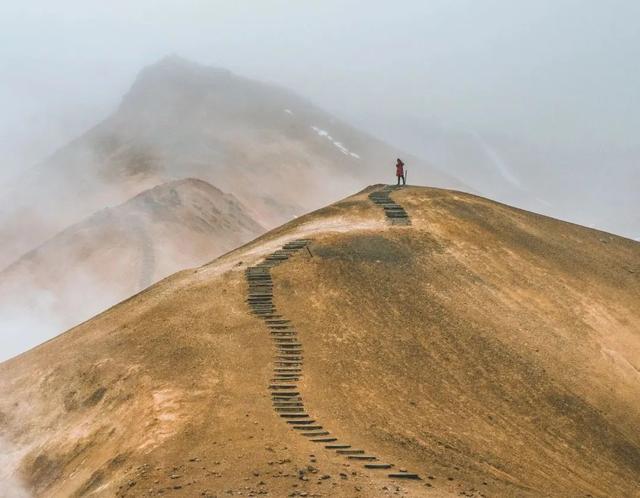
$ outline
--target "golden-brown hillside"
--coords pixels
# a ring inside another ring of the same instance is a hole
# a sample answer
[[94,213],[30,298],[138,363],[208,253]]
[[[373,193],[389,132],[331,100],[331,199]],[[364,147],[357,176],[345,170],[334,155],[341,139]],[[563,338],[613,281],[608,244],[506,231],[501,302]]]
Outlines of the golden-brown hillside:
[[[638,496],[640,482],[640,243],[551,219],[459,192],[413,187],[388,192],[410,217],[410,224],[392,224],[369,196],[374,187],[289,223],[199,269],[180,272],[76,328],[0,366],[0,422],[9,460],[2,467],[24,488],[39,496],[296,496]],[[365,453],[341,454],[329,445],[343,445]],[[420,480],[388,477],[405,471],[419,475]],[[370,463],[389,463],[392,468],[368,469]],[[282,360],[285,344],[292,349],[290,362]],[[306,437],[301,419],[316,427]],[[371,461],[348,458],[358,454],[377,458]]]

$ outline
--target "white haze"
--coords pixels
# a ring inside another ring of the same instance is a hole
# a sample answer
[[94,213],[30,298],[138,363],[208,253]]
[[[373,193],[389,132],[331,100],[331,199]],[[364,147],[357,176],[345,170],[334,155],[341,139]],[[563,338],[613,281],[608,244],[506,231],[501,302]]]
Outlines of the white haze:
[[[640,94],[640,32],[637,28],[640,6],[638,1],[556,0],[413,0],[405,2],[336,0],[302,2],[281,0],[227,1],[41,1],[27,0],[0,4],[0,213],[3,207],[3,184],[104,118],[113,111],[141,68],[171,53],[290,88],[343,119],[441,167],[485,195],[554,216],[640,238],[640,218],[637,213],[636,193],[640,188]],[[58,321],[42,321],[37,314],[13,308],[0,316],[1,360],[34,344],[21,342],[26,331],[37,329],[42,340],[60,331]],[[38,300],[45,308],[50,297],[45,294]]]
[[241,74],[284,84],[332,111],[366,123],[365,116],[377,121],[405,116],[454,127],[506,134],[538,144],[593,148],[638,148],[637,130],[640,126],[640,70],[636,62],[640,53],[640,3],[634,1],[560,0],[485,0],[339,1],[307,2],[263,0],[231,2],[211,1],[73,1],[49,2],[28,0],[0,5],[1,124],[3,157],[32,162],[55,146],[63,144],[112,108],[140,68],[171,52],[200,62],[225,67]]
[[27,451],[27,448],[17,446],[11,443],[0,433],[0,498],[29,498],[33,496],[26,488],[18,474],[18,470],[19,462]]

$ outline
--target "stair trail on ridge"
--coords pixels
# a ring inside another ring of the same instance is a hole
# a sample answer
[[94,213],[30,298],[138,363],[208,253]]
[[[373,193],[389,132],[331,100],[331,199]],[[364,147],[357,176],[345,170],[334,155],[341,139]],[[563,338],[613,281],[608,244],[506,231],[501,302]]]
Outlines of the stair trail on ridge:
[[390,193],[402,187],[393,186],[389,185],[379,190],[376,190],[370,193],[368,197],[373,203],[382,207],[384,211],[386,218],[392,225],[410,225],[411,221],[409,216],[405,209],[399,204],[394,201],[390,196]]
[[[248,285],[247,301],[252,313],[265,322],[276,349],[273,374],[269,387],[274,411],[294,430],[315,443],[323,444],[325,449],[333,451],[351,462],[361,462],[367,470],[389,470],[394,468],[393,464],[381,462],[378,457],[340,441],[306,411],[298,383],[303,375],[303,348],[296,330],[291,321],[278,312],[273,299],[273,281],[270,269],[283,263],[303,249],[309,250],[312,239],[297,239],[284,244],[281,248],[268,255],[259,263],[246,269],[245,274]],[[384,187],[369,194],[369,199],[378,205],[383,206],[387,218],[392,225],[410,225],[410,219],[404,208],[392,200],[389,195],[395,187]],[[389,478],[420,480],[419,475],[402,469],[388,474]]]

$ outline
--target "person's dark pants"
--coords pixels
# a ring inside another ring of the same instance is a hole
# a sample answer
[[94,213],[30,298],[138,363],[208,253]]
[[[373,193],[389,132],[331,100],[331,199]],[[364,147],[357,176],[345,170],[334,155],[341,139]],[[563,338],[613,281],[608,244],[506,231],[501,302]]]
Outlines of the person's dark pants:
[[405,177],[404,175],[398,175],[397,178],[397,186],[400,186],[400,182],[402,178],[402,184],[406,186]]

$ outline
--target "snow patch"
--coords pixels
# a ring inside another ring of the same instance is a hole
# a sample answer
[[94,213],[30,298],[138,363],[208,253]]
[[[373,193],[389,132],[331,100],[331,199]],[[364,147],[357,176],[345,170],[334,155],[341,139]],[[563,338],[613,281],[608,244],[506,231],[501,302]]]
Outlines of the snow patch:
[[284,109],[284,112],[290,115],[293,115],[293,112],[289,109]]
[[315,126],[312,126],[312,128],[319,136],[324,137],[329,137],[329,135],[327,131],[319,128]]
[[339,141],[333,139],[329,132],[320,128],[316,126],[310,126],[319,136],[327,139],[328,140],[345,155],[353,157],[360,160],[360,155],[350,151],[346,146]]
[[349,150],[341,143],[336,141],[333,141],[334,145],[344,154],[347,155],[349,154]]

